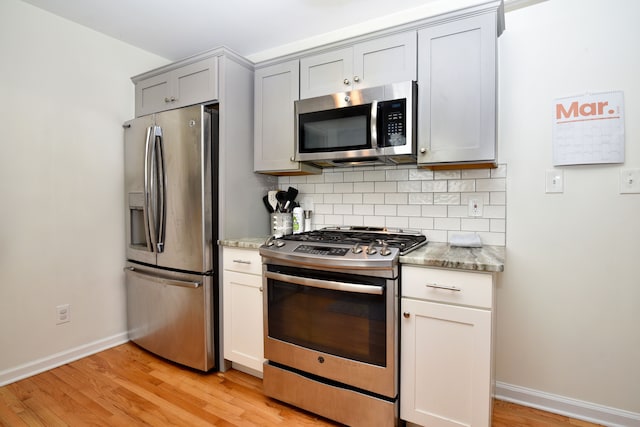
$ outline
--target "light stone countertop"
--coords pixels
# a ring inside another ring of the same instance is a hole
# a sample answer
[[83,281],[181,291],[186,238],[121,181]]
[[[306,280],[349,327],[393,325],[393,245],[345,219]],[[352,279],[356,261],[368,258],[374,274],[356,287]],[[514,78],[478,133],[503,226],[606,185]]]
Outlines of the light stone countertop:
[[[504,271],[505,253],[505,247],[499,246],[485,246],[478,248],[455,247],[445,243],[429,242],[424,246],[398,258],[401,264],[425,266],[489,272],[500,272]],[[266,241],[267,237],[245,237],[247,238],[227,239],[218,241],[219,245],[226,247],[232,247],[250,249],[258,249]]]

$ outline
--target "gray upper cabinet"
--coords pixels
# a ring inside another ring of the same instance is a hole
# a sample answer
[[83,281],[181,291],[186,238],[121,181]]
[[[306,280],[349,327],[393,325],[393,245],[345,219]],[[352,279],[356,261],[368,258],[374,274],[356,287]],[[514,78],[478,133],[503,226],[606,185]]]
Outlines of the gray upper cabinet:
[[254,171],[273,174],[298,174],[321,173],[317,168],[294,161],[294,103],[299,97],[299,63],[297,59],[255,70],[254,80]]
[[489,166],[496,163],[496,62],[497,36],[502,30],[499,12],[495,9],[418,30],[418,74],[419,94],[418,117],[418,165],[442,164],[457,165],[471,164]]
[[310,56],[304,57],[300,60],[300,98],[302,99],[345,91],[416,79],[416,31],[408,31],[401,33],[389,35],[363,42],[350,46]]
[[218,99],[218,57],[215,56],[190,63],[153,75],[143,76],[139,79],[134,78],[136,95],[136,103],[135,108],[137,117],[146,115],[161,111],[178,108]]

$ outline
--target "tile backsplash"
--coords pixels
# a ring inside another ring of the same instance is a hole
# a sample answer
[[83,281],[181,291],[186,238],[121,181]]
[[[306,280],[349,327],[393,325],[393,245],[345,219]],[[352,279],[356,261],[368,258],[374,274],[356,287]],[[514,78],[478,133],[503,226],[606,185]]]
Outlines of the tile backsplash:
[[[494,169],[469,169],[438,171],[417,168],[412,166],[386,166],[324,169],[321,175],[278,177],[279,188],[285,190],[290,186],[299,190],[297,200],[304,209],[313,211],[312,221],[314,229],[338,225],[373,226],[419,230],[433,242],[448,242],[453,234],[477,233],[484,244],[505,246],[506,216],[506,165],[500,165]],[[468,203],[472,199],[480,200],[482,204],[482,216],[470,217]]]

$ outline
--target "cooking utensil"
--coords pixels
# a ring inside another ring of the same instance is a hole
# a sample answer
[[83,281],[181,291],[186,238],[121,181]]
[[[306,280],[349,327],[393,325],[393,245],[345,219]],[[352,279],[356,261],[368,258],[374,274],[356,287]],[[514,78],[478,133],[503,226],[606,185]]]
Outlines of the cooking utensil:
[[278,204],[276,197],[277,190],[271,190],[267,192],[269,204],[271,205],[274,213],[276,211]]
[[287,192],[283,191],[278,191],[276,194],[276,198],[278,203],[277,212],[284,212],[284,207],[286,203],[287,199]]
[[286,193],[286,200],[284,208],[285,211],[294,209],[293,208],[292,203],[294,201],[298,194],[298,190],[292,187],[288,187],[288,189]]
[[263,198],[263,202],[266,208],[269,213],[274,213],[274,209],[271,205],[269,201],[268,195],[265,195]]

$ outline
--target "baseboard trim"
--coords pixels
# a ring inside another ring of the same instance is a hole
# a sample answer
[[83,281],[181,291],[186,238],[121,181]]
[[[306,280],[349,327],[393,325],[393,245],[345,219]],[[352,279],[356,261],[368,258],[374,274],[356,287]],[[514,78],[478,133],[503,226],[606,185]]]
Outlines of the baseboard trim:
[[89,343],[30,362],[0,372],[0,387],[46,371],[65,364],[116,346],[128,342],[129,340],[127,331],[112,336]]
[[640,427],[640,413],[636,413],[578,400],[509,384],[496,381],[495,398],[514,403],[586,421],[611,427]]

